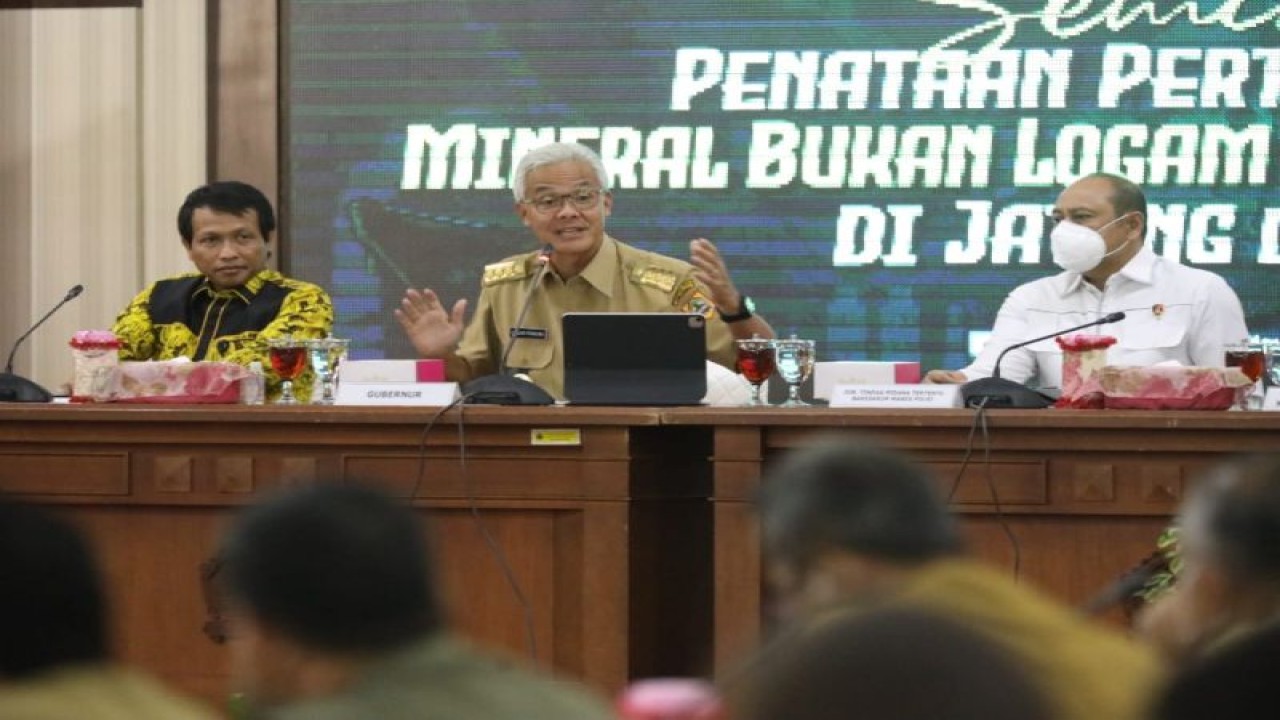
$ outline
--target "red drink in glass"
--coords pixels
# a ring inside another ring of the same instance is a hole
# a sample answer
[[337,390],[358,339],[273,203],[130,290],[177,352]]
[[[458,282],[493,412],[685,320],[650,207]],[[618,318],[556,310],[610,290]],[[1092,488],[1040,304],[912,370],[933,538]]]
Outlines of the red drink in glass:
[[1246,350],[1226,350],[1224,359],[1226,367],[1239,367],[1244,374],[1255,382],[1262,376],[1265,368],[1265,354],[1261,349],[1255,350],[1250,349]]
[[738,370],[751,385],[759,385],[766,381],[775,371],[776,367],[775,350],[771,347],[761,349],[751,350],[739,348],[737,360]]
[[296,346],[270,347],[269,358],[273,369],[282,380],[291,380],[296,378],[306,365],[306,348],[301,345]]

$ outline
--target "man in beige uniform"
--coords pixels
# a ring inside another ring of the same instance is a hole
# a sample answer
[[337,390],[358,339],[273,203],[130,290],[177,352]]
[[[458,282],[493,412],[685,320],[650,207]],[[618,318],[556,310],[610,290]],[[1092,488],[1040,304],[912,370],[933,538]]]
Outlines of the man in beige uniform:
[[585,687],[551,677],[515,658],[494,656],[471,645],[448,629],[433,558],[424,540],[430,531],[411,506],[350,477],[335,481],[322,478],[277,495],[239,514],[222,541],[233,689],[239,692],[246,717],[264,720],[611,720],[614,716],[604,700]]
[[762,485],[758,503],[767,574],[780,615],[799,633],[820,632],[824,624],[848,614],[900,606],[920,610],[964,624],[1011,652],[1051,705],[1058,720],[1145,720],[1147,707],[1163,677],[1156,655],[1112,629],[1095,623],[1011,577],[1007,571],[965,557],[960,529],[939,495],[933,472],[897,453],[860,438],[844,435],[794,451],[773,465]]
[[[396,315],[410,341],[423,357],[446,359],[447,377],[461,382],[499,371],[505,349],[511,345],[506,367],[527,373],[532,381],[557,398],[563,398],[564,366],[560,319],[565,312],[697,312],[707,317],[707,358],[733,369],[735,357],[734,338],[773,337],[772,327],[754,312],[750,299],[737,290],[714,244],[702,238],[690,242],[691,263],[633,248],[610,237],[603,230],[613,202],[602,162],[594,152],[579,144],[555,143],[531,151],[518,163],[513,184],[517,214],[541,244],[550,247],[549,259],[539,250],[486,266],[474,318],[463,330],[467,300],[461,299],[448,311],[432,290],[408,290]],[[531,284],[544,261],[550,264],[520,326],[518,342],[512,336]]]

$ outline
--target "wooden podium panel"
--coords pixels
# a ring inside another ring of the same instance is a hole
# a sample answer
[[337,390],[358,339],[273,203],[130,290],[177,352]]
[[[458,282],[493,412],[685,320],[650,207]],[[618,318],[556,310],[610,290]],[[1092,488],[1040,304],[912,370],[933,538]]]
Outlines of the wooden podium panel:
[[182,688],[220,704],[227,695],[226,651],[201,634],[205,611],[197,576],[232,512],[275,488],[312,477],[376,483],[430,515],[439,574],[455,627],[484,644],[502,647],[611,693],[635,677],[699,674],[728,669],[758,642],[765,605],[754,497],[762,470],[782,453],[829,435],[865,434],[910,453],[936,470],[940,487],[950,490],[976,554],[1007,568],[1018,576],[1069,602],[1079,604],[1146,555],[1198,471],[1234,452],[1272,450],[1280,433],[1280,413],[1068,411],[991,411],[969,447],[973,411],[689,408],[667,409],[473,407],[448,413],[423,437],[433,409],[329,407],[0,406],[0,490],[65,509],[97,541],[114,603],[114,626],[121,655]]
[[[121,655],[179,687],[221,705],[227,696],[227,652],[202,634],[205,610],[198,579],[198,566],[214,552],[220,533],[233,510],[280,486],[314,477],[376,483],[431,515],[430,536],[451,618],[460,631],[485,644],[499,646],[612,692],[634,675],[689,672],[694,661],[683,656],[709,646],[710,591],[681,592],[686,613],[673,614],[662,577],[702,579],[710,568],[710,535],[708,446],[664,438],[657,410],[471,407],[452,411],[423,436],[434,409],[326,407],[0,406],[0,491],[64,508],[96,541],[111,592],[116,639]],[[679,538],[692,552],[655,552],[664,544],[655,538]],[[654,637],[679,640],[678,644],[655,648]]]
[[713,514],[714,520],[714,652],[718,668],[728,667],[759,640],[763,611],[759,531],[752,504],[762,470],[780,454],[824,437],[863,435],[904,450],[936,470],[939,487],[951,494],[953,508],[962,515],[973,552],[1069,603],[1082,603],[1148,554],[1198,472],[1233,453],[1275,450],[1280,433],[1280,413],[1020,410],[988,411],[985,437],[980,427],[969,441],[975,413],[969,410],[757,409],[685,408],[663,412],[663,424],[710,427],[714,434]]

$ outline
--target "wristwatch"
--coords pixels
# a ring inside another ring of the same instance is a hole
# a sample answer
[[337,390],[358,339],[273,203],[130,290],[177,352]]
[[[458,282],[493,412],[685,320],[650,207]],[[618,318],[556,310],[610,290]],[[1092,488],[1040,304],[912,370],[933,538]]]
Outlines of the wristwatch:
[[731,323],[743,321],[752,317],[755,310],[755,302],[748,296],[743,293],[740,297],[740,305],[737,312],[730,314],[720,309],[720,315],[722,320],[727,323]]

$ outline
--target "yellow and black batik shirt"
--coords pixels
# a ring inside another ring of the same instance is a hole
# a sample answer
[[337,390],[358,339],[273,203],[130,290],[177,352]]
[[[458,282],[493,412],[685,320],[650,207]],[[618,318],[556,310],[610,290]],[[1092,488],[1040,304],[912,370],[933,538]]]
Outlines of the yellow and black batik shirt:
[[[324,338],[332,331],[333,306],[326,292],[314,284],[288,278],[273,270],[262,270],[239,288],[215,291],[203,274],[194,273],[157,281],[134,298],[126,310],[119,315],[112,330],[121,342],[120,360],[169,360],[183,356],[198,361],[226,361],[245,365],[260,360],[266,374],[268,397],[279,394],[280,383],[269,362],[267,340],[278,337]],[[308,397],[312,380],[310,368],[293,385],[299,398]]]

